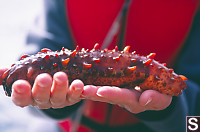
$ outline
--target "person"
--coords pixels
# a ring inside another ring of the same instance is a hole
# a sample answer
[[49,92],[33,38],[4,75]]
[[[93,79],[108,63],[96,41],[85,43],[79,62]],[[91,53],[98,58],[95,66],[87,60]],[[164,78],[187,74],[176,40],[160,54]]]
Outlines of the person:
[[[182,74],[188,77],[187,87],[179,97],[174,97],[151,90],[147,90],[141,93],[134,90],[108,86],[100,86],[86,85],[80,80],[75,80],[70,84],[68,84],[67,74],[60,72],[55,73],[53,77],[46,73],[42,73],[36,77],[33,87],[25,80],[19,80],[15,82],[12,87],[12,100],[18,106],[23,107],[31,105],[34,106],[32,110],[36,111],[41,115],[46,115],[58,121],[58,125],[62,131],[134,131],[149,132],[153,131],[157,132],[181,132],[186,130],[186,116],[194,116],[200,114],[200,104],[198,100],[200,99],[200,85],[199,81],[200,77],[200,61],[200,57],[198,54],[200,47],[200,41],[199,37],[200,29],[200,13],[198,0],[190,0],[158,1],[154,0],[150,1],[146,0],[141,1],[137,0],[109,0],[105,1],[99,0],[94,1],[90,0],[76,0],[72,1],[68,0],[44,0],[44,9],[37,20],[34,28],[29,33],[27,37],[27,46],[34,47],[32,53],[36,52],[40,49],[46,47],[55,50],[61,49],[63,47],[70,49],[74,49],[77,44],[82,47],[91,49],[96,42],[100,44],[102,48],[106,47],[112,49],[117,44],[121,50],[127,44],[131,45],[139,54],[147,54],[151,52],[156,52],[158,60],[169,63],[175,70],[178,74]],[[0,69],[1,76],[5,69]]]

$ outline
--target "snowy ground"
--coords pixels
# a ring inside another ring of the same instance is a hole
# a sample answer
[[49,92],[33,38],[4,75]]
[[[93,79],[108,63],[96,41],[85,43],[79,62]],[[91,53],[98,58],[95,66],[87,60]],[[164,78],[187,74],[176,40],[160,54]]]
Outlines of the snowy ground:
[[[25,35],[32,21],[35,14],[40,7],[41,1],[39,0],[0,0],[0,68],[3,67],[8,67],[19,57],[20,51],[21,53],[25,43]],[[45,120],[41,120],[32,116],[27,110],[26,108],[21,108],[16,106],[12,103],[11,98],[5,96],[2,86],[0,86],[0,132],[34,132],[34,124],[48,124],[49,122]]]

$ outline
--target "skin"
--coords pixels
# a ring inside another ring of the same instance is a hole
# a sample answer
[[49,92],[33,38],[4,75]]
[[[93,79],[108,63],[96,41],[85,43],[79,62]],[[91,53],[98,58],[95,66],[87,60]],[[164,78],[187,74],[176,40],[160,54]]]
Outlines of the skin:
[[[36,79],[32,89],[30,84],[24,80],[18,80],[12,84],[12,89],[13,91],[11,96],[13,101],[15,105],[22,107],[29,106],[29,105],[36,106],[41,109],[47,109],[51,107],[54,108],[60,108],[74,104],[78,102],[83,99],[89,99],[89,100],[105,102],[112,104],[116,104],[127,109],[129,111],[133,113],[138,113],[142,112],[146,110],[162,110],[169,106],[171,102],[172,97],[168,95],[159,93],[159,92],[152,90],[147,90],[141,93],[135,90],[121,88],[117,87],[105,86],[98,86],[88,85],[84,86],[83,82],[80,80],[74,80],[69,87],[67,75],[63,72],[56,72],[52,78],[49,74],[45,73],[38,75]],[[0,85],[2,85],[2,81],[1,77],[6,68],[0,70]]]

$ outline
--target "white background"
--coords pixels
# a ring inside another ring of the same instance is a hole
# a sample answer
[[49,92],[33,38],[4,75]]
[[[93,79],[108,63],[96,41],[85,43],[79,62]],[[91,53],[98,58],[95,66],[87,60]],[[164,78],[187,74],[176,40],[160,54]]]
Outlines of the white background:
[[[0,68],[4,67],[8,67],[19,58],[19,56],[24,49],[26,33],[27,33],[37,11],[40,9],[41,5],[41,0],[0,0]],[[49,120],[43,120],[36,118],[29,113],[27,109],[28,108],[21,108],[16,106],[12,103],[11,98],[5,96],[2,85],[1,87],[0,85],[0,132],[34,132],[36,128],[34,127],[42,126],[51,127],[51,125],[46,125],[49,124]]]

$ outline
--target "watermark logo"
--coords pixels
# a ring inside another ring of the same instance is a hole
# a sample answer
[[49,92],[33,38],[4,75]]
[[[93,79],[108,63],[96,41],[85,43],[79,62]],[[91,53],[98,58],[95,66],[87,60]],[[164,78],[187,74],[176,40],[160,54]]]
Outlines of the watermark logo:
[[186,119],[186,132],[200,132],[200,116],[187,116]]

